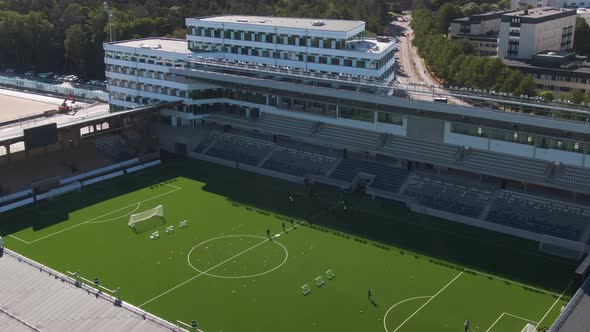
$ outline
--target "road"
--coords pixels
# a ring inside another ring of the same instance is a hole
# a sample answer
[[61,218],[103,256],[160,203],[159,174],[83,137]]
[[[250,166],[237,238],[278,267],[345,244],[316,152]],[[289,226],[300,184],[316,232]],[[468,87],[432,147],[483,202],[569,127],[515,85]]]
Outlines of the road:
[[[436,91],[426,87],[441,86],[440,82],[434,77],[430,73],[424,60],[419,56],[416,48],[411,44],[414,37],[413,31],[410,25],[411,16],[405,16],[397,21],[392,22],[385,28],[385,33],[390,36],[394,36],[397,38],[398,54],[398,59],[396,65],[396,82],[408,87],[417,90],[414,92],[407,92],[412,99],[421,100],[433,101],[433,97],[443,95],[448,92],[444,89],[437,88]],[[452,98],[448,98],[449,103],[466,105],[466,102]]]

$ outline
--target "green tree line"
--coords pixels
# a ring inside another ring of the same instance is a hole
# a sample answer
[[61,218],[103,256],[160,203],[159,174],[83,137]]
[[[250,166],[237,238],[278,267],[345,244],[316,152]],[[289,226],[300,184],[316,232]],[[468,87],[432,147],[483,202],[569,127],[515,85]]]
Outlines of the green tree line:
[[[0,0],[0,67],[13,67],[43,71],[67,71],[76,72],[86,78],[102,78],[104,74],[104,65],[102,44],[109,39],[108,18],[103,6],[103,0]],[[309,17],[329,19],[358,19],[367,22],[367,30],[380,33],[389,19],[388,13],[389,7],[384,0],[184,0],[108,0],[109,5],[113,13],[112,21],[113,31],[116,40],[161,36],[179,38],[185,38],[185,18],[202,16],[231,14],[300,17]]]
[[535,96],[535,82],[531,76],[524,76],[520,71],[511,69],[497,58],[475,56],[471,54],[471,43],[466,40],[452,41],[447,38],[446,32],[451,19],[461,15],[460,11],[454,10],[451,4],[443,4],[437,14],[427,8],[422,7],[414,11],[411,23],[415,37],[413,42],[431,70],[448,85],[491,90],[521,95]]

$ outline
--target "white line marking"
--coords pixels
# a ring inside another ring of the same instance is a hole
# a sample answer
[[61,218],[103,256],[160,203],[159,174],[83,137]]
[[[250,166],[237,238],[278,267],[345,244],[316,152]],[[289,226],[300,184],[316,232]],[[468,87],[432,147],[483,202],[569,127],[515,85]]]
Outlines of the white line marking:
[[85,224],[96,224],[108,222],[125,217],[130,215],[137,211],[140,208],[141,204],[142,203],[137,203],[137,205],[135,209],[128,213],[121,216],[113,217],[113,218],[95,221],[87,221],[83,223]]
[[95,221],[104,217],[131,207],[136,206],[136,209],[133,211],[136,211],[142,203],[176,192],[183,188],[175,186],[168,184],[164,184],[166,185],[175,188],[175,189],[143,200],[118,209],[96,217],[53,233],[28,242],[22,241],[28,244],[32,244],[34,243],[64,232],[85,224],[93,224],[100,223],[117,219],[130,215],[128,214],[107,220],[103,220]]
[[514,318],[521,319],[519,320],[528,321],[526,322],[537,324],[537,322],[515,315],[505,312],[506,313],[502,313],[508,316],[510,316]]
[[13,235],[8,235],[8,236],[20,241],[26,244],[30,244],[31,243],[20,238]]
[[549,291],[533,287],[510,280],[500,277],[492,275],[482,272],[475,270],[469,269],[465,269],[465,271],[471,272],[488,277],[499,280],[503,281],[516,285],[526,288],[530,289],[547,294],[557,296],[559,296],[559,294]]
[[417,296],[419,297],[408,298],[396,303],[388,309],[384,316],[383,320],[384,328],[386,332],[389,332],[387,328],[387,323],[386,323],[388,315],[392,309],[393,309],[397,306],[409,301],[419,299],[426,298],[430,298],[433,296]]
[[465,273],[465,270],[463,270],[448,283],[442,288],[434,295],[420,307],[411,315],[398,326],[393,332],[397,331],[403,326],[414,316],[422,309],[427,305],[441,293],[463,274]]
[[487,332],[491,331],[494,326],[502,319],[504,315],[510,316],[516,318],[530,323],[537,324],[537,322],[515,315],[509,313],[503,312],[493,323],[486,331]]
[[553,304],[549,309],[539,321],[536,326],[537,330],[539,327],[539,326],[548,315],[555,306],[561,299],[564,294],[569,288],[571,286],[572,282],[571,281],[568,285],[559,296]]
[[[138,306],[140,308],[163,296],[184,285],[197,278],[226,263],[242,255],[271,240],[266,238],[265,240],[227,259],[216,265],[181,283],[162,293],[158,295]],[[293,229],[295,227],[290,227],[286,231]],[[303,224],[301,222],[296,225]]]

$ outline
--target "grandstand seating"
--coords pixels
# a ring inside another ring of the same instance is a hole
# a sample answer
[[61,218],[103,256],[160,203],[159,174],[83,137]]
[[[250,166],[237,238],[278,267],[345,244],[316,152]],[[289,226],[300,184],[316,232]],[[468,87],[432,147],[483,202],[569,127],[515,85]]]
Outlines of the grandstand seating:
[[344,127],[326,124],[323,128],[319,130],[315,137],[319,138],[323,141],[345,148],[349,148],[363,151],[368,150],[375,150],[379,142],[380,134],[375,132],[359,129],[348,129]]
[[385,152],[398,156],[407,158],[411,160],[422,161],[431,163],[434,162],[441,162],[447,164],[454,164],[456,160],[457,148],[451,146],[412,139],[405,137],[392,136],[391,142],[384,145],[382,149]]
[[497,174],[504,174],[519,179],[531,179],[539,181],[546,181],[550,164],[544,161],[516,157],[511,155],[499,153],[477,151],[473,151],[462,161],[462,166],[466,168],[471,169],[477,172],[483,172]]
[[205,153],[208,155],[228,160],[237,161],[249,165],[256,166],[267,155],[271,152],[274,147],[272,143],[252,138],[226,133],[220,133],[217,138],[217,140],[211,148]]
[[103,152],[111,161],[115,162],[119,162],[125,160],[129,158],[129,147],[126,141],[122,137],[121,135],[113,133],[108,133],[97,136],[94,140],[94,143],[99,151]]
[[121,137],[122,135],[123,139],[127,141],[129,145],[136,145],[140,143],[141,142],[141,138],[140,134],[136,131],[132,129],[126,129],[121,132]]
[[478,218],[490,200],[492,195],[491,191],[452,183],[444,181],[440,178],[423,176],[412,174],[405,189],[404,194],[424,206],[474,218]]
[[498,196],[494,205],[487,217],[488,221],[563,238],[575,241],[579,241],[587,225],[590,214],[590,207],[535,195],[506,190],[502,190]]
[[572,187],[586,191],[590,193],[590,169],[586,168],[571,166],[561,165],[559,170],[556,175],[556,176],[551,179],[554,183],[568,187]]
[[216,139],[219,134],[220,136],[220,132],[216,131],[211,131],[207,137],[199,143],[197,147],[195,148],[194,152],[201,153],[205,152],[205,151]]
[[301,176],[308,174],[324,175],[332,168],[338,157],[338,153],[321,146],[293,141],[289,139],[281,138],[277,140],[278,145],[277,148],[263,166],[264,168],[297,176]]
[[267,113],[256,122],[256,126],[262,130],[271,133],[304,138],[310,136],[312,133],[314,123],[310,121],[286,117]]
[[373,188],[390,192],[397,193],[404,182],[408,175],[408,171],[372,161],[365,160],[343,159],[342,161],[331,174],[331,177],[335,179],[347,182],[352,182],[356,175],[361,172],[371,174],[376,176],[370,186]]

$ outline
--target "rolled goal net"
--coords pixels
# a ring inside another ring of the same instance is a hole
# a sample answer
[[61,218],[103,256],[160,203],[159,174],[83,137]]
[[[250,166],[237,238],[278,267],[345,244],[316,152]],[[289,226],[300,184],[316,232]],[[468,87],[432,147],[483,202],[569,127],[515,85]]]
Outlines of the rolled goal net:
[[136,214],[132,214],[129,219],[128,224],[135,232],[142,232],[153,228],[161,225],[165,223],[163,205],[158,206],[153,208]]
[[543,235],[539,243],[539,251],[550,254],[570,259],[577,260],[581,259],[585,252],[585,243],[569,240],[552,236],[547,235]]

